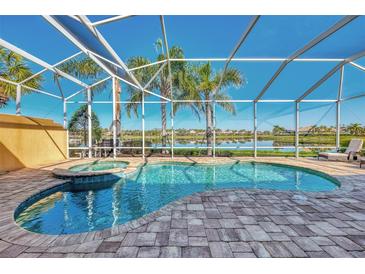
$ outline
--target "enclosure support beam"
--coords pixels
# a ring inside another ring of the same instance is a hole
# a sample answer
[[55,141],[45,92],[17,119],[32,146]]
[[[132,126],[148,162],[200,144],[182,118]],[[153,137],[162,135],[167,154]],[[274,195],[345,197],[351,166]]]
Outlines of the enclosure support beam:
[[[171,63],[172,62],[210,62],[208,61],[215,62],[225,62],[230,58],[170,58]],[[232,58],[231,61],[238,62],[281,62],[289,60],[289,58]],[[297,58],[291,61],[294,62],[341,62],[345,60],[341,58]],[[135,69],[137,68],[132,68]]]
[[116,147],[117,143],[116,138],[117,140],[116,127],[116,82],[117,80],[114,76],[112,79],[112,87],[113,85],[112,96],[113,104],[112,113],[113,117],[112,118],[112,124],[113,142],[113,158],[116,158]]
[[362,66],[357,64],[357,63],[352,62],[348,63],[360,70],[364,72],[365,71],[365,67]]
[[331,35],[339,30],[358,17],[359,16],[347,16],[332,26],[327,30],[316,37],[308,43],[303,47],[292,54],[287,60],[283,62],[271,78],[264,87],[256,98],[256,101],[262,98],[263,96],[270,87],[274,81],[278,78],[281,73],[289,63],[311,49],[312,48]]
[[[58,99],[62,99],[62,97],[52,94],[52,93],[37,89],[24,85],[21,85],[23,88],[31,90],[35,92],[50,96]],[[3,82],[16,86],[20,84],[10,80],[5,79],[0,76],[0,81]]]
[[[96,59],[97,54],[94,53],[89,50],[79,41],[78,37],[75,37],[67,30],[55,19],[51,16],[48,16],[44,15],[43,17],[53,26],[72,42],[74,44],[83,52],[89,56],[87,57],[89,57],[110,75],[110,76],[120,78],[120,81],[121,80],[130,84],[128,81],[126,81],[117,75],[107,67],[97,58]],[[97,32],[95,29],[90,26],[86,24],[86,25],[93,34],[100,34],[97,38],[98,39],[103,43],[104,47],[108,48],[108,49],[111,53],[113,50],[109,47],[104,38],[102,40],[101,38],[101,34]],[[125,65],[120,59],[118,56],[117,61],[119,60],[121,64],[121,65],[118,66],[123,68],[122,69],[126,70],[127,74],[129,72]],[[144,89],[140,86],[140,85],[136,83],[136,87],[140,90]],[[113,52],[112,56],[117,57],[116,53],[114,52]],[[130,75],[133,81],[133,76],[134,75],[130,74],[129,73],[129,77]],[[112,62],[110,60],[106,59],[108,62]],[[104,59],[106,58],[101,58]]]
[[56,68],[44,61],[25,51],[8,42],[3,39],[0,38],[0,46],[2,46],[8,49],[13,52],[18,54],[27,59],[47,69],[53,72],[57,75],[59,75],[79,85],[84,87],[88,87],[89,86],[71,75],[64,72]]
[[69,131],[67,127],[66,134],[66,141],[67,139],[66,146],[66,156],[68,160],[70,157],[69,141]]
[[[91,85],[90,84],[90,88],[92,88],[110,79],[112,77],[110,76],[107,77]],[[66,100],[68,100],[79,94],[80,94],[80,93],[85,91],[85,89],[82,89],[78,91],[67,97],[66,96]]]
[[[336,103],[338,99],[329,99],[327,100],[302,100],[301,103]],[[295,100],[260,100],[256,103],[294,103],[297,101]],[[230,103],[253,103],[254,100],[214,100],[217,103],[227,102]],[[178,100],[174,100],[174,103],[193,103],[195,102],[200,103],[213,102],[213,100]],[[140,104],[143,102],[141,101],[130,101],[125,100],[121,101],[116,101],[116,103],[129,104]],[[166,104],[170,102],[171,101],[164,101],[160,100],[162,101],[145,101],[145,104]],[[66,97],[67,103],[87,103],[87,101],[80,100],[72,101],[69,100],[70,97]],[[113,102],[110,100],[101,101],[93,101],[93,104],[110,104]],[[343,98],[342,101],[349,100],[353,97],[348,97],[350,98]],[[361,95],[356,95],[359,96],[365,96],[365,94],[359,94]],[[80,91],[81,92],[85,90]]]
[[141,91],[142,87],[138,80],[135,77],[132,72],[130,72],[127,66],[103,36],[98,30],[96,27],[91,25],[92,24],[88,17],[84,15],[79,15],[78,17],[82,23],[83,24],[84,24],[95,37],[111,55],[123,69],[134,83],[138,86]]
[[[142,91],[143,89],[143,87],[141,87],[138,85],[132,83],[110,71],[110,70],[103,65],[103,63],[98,64],[110,75],[115,77],[129,85],[132,86],[137,89]],[[91,58],[95,58],[97,57],[123,70],[124,70],[124,68],[118,64],[109,60],[110,59],[105,58],[102,56],[90,51],[87,51],[90,57]],[[168,101],[172,101],[170,99],[157,94],[146,89],[145,88],[145,92]]]
[[340,133],[341,129],[340,124],[340,106],[340,102],[339,100],[336,104],[336,150],[338,151],[340,148]]
[[56,20],[51,16],[48,16],[44,15],[43,17],[54,27],[59,31],[84,53],[85,54],[89,57],[97,64],[102,68],[111,76],[115,76],[115,74],[108,68],[97,58],[86,47],[75,37],[67,30]]
[[171,121],[171,158],[174,158],[174,105],[172,100],[171,102],[171,113],[170,117]]
[[365,93],[364,93],[357,95],[341,99],[341,102],[352,100],[360,98],[365,97]]
[[254,28],[256,24],[260,17],[261,16],[254,16],[252,20],[250,22],[248,26],[240,38],[240,39],[228,58],[226,62],[222,73],[217,87],[214,91],[213,96],[213,100],[215,95],[217,91],[218,92],[222,84],[225,74],[232,59],[235,55],[244,42],[247,38],[250,33]]
[[63,100],[63,126],[66,130],[67,128],[67,102],[65,98]]
[[338,93],[336,105],[336,149],[339,150],[340,148],[340,134],[341,130],[340,126],[341,120],[341,112],[340,114],[341,108],[341,102],[343,85],[344,73],[344,66],[342,66],[340,72],[340,77]]
[[253,114],[254,118],[253,116],[254,123],[253,127],[254,131],[254,158],[258,157],[257,156],[257,102],[253,102]]
[[[54,68],[76,57],[81,54],[82,54],[82,51],[79,52],[68,57],[52,65],[53,69]],[[25,79],[18,83],[22,84],[25,83],[30,80],[40,75],[48,70],[49,69],[45,68],[41,70]]]
[[145,159],[145,99],[144,101],[145,97],[144,91],[142,91],[142,116],[141,114],[142,118],[142,158]]
[[214,100],[213,102],[213,158],[217,157],[216,156],[216,104]]
[[300,119],[300,115],[299,102],[296,102],[295,105],[296,110],[295,111],[295,157],[298,158],[299,156],[299,131]]
[[87,90],[87,97],[88,101],[87,106],[88,127],[88,157],[91,158],[92,158],[92,117],[91,100],[91,90],[89,87]]
[[162,63],[162,64],[167,62],[167,60],[162,60],[154,62],[139,66],[131,68],[129,68],[129,71],[133,71],[148,67],[157,65]]
[[16,115],[21,115],[21,86],[19,83],[16,87]]
[[64,97],[63,100],[63,126],[66,131],[66,151],[67,159],[69,159],[69,133],[68,129],[67,112],[67,101]]
[[334,67],[325,75],[319,80],[314,84],[300,96],[300,97],[296,100],[300,102],[301,101],[310,94],[316,89],[320,86],[334,74],[346,64],[351,62],[355,60],[364,56],[365,56],[365,50],[364,50],[347,58],[343,61],[338,64]]
[[237,44],[227,59],[222,73],[218,84],[216,89],[214,90],[212,98],[213,98],[213,129],[213,158],[217,157],[216,156],[216,108],[215,95],[219,90],[220,89],[223,82],[224,77],[229,65],[229,64],[236,53],[247,38],[250,33],[253,29],[260,17],[261,16],[255,16],[250,22],[248,26],[240,38]]
[[171,124],[171,158],[174,158],[174,123],[173,94],[173,90],[172,75],[170,57],[169,53],[169,49],[166,31],[164,19],[164,16],[161,15],[160,18],[161,28],[164,39],[164,41],[166,52],[166,57],[168,68],[170,90],[171,110],[170,114]]
[[91,26],[95,27],[98,26],[106,24],[117,21],[132,17],[135,15],[119,15],[117,16],[116,16],[102,20],[95,22],[91,23]]

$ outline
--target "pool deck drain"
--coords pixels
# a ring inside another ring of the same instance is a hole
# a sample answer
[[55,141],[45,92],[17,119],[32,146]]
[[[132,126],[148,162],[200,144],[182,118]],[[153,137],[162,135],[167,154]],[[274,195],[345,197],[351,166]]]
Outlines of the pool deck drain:
[[[64,168],[90,160],[73,161],[39,169],[24,169],[0,176],[0,257],[365,257],[365,169],[361,169],[354,163],[329,162],[310,159],[276,158],[261,158],[254,161],[286,164],[305,167],[324,172],[337,178],[342,184],[341,188],[332,192],[314,193],[304,192],[238,189],[232,190],[217,190],[194,194],[169,204],[159,210],[134,221],[105,230],[78,234],[53,236],[33,233],[25,230],[16,225],[13,219],[13,214],[18,205],[28,197],[48,188],[64,183],[63,179],[53,178],[51,170],[55,168]],[[176,161],[214,163],[225,163],[239,160],[252,162],[253,158],[176,158]],[[126,172],[131,172],[144,162],[138,158],[120,158],[131,163]],[[149,158],[148,162],[172,161],[166,158]]]

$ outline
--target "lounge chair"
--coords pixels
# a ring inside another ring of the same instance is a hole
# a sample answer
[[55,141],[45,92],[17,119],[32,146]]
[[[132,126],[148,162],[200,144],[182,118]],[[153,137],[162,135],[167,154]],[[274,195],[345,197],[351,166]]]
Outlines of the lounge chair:
[[323,152],[318,154],[318,159],[321,157],[330,160],[334,160],[341,161],[355,159],[355,156],[361,151],[363,144],[363,140],[361,139],[352,139],[349,144],[345,152],[343,153],[337,152],[333,153],[329,152]]
[[360,168],[362,168],[362,165],[365,164],[365,158],[361,158],[360,161]]

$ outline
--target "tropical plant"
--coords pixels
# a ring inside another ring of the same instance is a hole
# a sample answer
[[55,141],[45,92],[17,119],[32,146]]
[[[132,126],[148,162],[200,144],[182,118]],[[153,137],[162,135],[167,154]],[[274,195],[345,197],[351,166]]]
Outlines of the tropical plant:
[[[23,57],[17,54],[2,47],[0,47],[0,77],[15,82],[20,82],[34,75],[26,62]],[[9,99],[16,99],[16,87],[17,86],[0,81],[0,108],[5,107]],[[41,88],[41,83],[43,79],[41,75],[37,75],[28,81],[24,83],[26,86],[37,89]],[[32,91],[26,88],[22,88],[22,93],[29,93]]]
[[[188,67],[185,62],[171,62],[171,73],[174,89],[174,93],[179,89],[185,89],[189,87],[187,74],[189,75]],[[164,97],[171,98],[171,93],[168,66],[166,65],[161,71],[154,81],[151,82],[147,89],[154,91],[159,91],[159,94]],[[147,66],[133,71],[135,77],[142,85],[146,85],[158,70],[159,66]],[[168,134],[167,131],[167,108],[165,103],[161,103],[160,111],[161,113],[161,139],[162,147],[166,147]],[[127,63],[130,68],[143,66],[151,64],[151,61],[147,58],[140,56],[136,56],[129,59]],[[158,39],[154,45],[157,53],[156,61],[161,61],[166,60],[167,57],[162,44],[162,40]],[[129,100],[133,102],[140,102],[142,99],[142,92],[138,91],[129,85],[127,89],[129,96]],[[169,54],[170,58],[184,58],[184,54],[183,49],[177,46],[174,46],[169,49]],[[138,104],[132,103],[126,105],[127,116],[130,117],[132,113],[138,117]],[[168,153],[167,149],[163,149],[161,153]],[[145,96],[149,96],[151,95],[145,92]]]
[[284,133],[286,129],[285,128],[278,125],[274,125],[272,130],[272,134],[275,135],[280,135]]
[[[68,127],[69,130],[79,132],[77,131],[82,131],[83,133],[84,144],[87,144],[88,136],[87,134],[88,130],[88,114],[87,105],[82,105],[74,112],[70,120]],[[102,129],[100,126],[100,122],[95,112],[91,111],[92,131],[92,135],[96,141],[100,141],[102,134]]]
[[330,128],[324,125],[320,125],[318,128],[319,133],[323,133],[321,134],[325,133],[329,133],[330,132]]
[[357,136],[362,134],[363,130],[363,128],[362,128],[360,123],[353,123],[347,126],[347,131],[350,132],[351,135],[357,135]]
[[[91,81],[94,83],[101,79],[105,71],[99,66],[91,59],[83,56],[84,57],[72,59],[68,61],[61,64],[58,68],[63,71],[83,81]],[[96,93],[100,92],[106,88],[106,82],[104,82],[91,88],[91,96],[94,97]],[[116,110],[116,120],[117,128],[116,126],[117,137],[120,133],[120,120],[121,112],[119,106]],[[86,105],[79,108],[80,111],[87,109]],[[119,88],[119,93],[117,89],[117,100],[119,101],[120,90]],[[87,131],[84,131],[84,137],[86,143],[86,141]],[[100,136],[94,136],[98,140],[101,136],[101,130],[100,132]],[[77,114],[83,114],[87,115],[87,110],[85,113],[80,112]],[[98,134],[99,132],[98,130],[94,131],[93,129],[93,133]],[[83,126],[79,128],[87,129],[87,127]],[[85,91],[85,97],[87,97],[87,93]],[[55,82],[59,79],[55,78]],[[98,126],[100,122],[97,120]],[[59,77],[58,75],[54,77]],[[71,125],[72,118],[70,122]],[[86,121],[87,123],[87,116]],[[93,127],[94,129],[94,122]]]
[[[232,99],[229,95],[225,93],[225,89],[232,86],[239,88],[245,83],[245,78],[240,72],[240,71],[234,68],[227,68],[224,74],[223,71],[219,72],[214,71],[210,62],[207,62],[193,68],[193,81],[190,81],[191,76],[187,75],[183,78],[188,79],[183,82],[186,88],[179,90],[181,94],[180,97],[181,99],[197,101],[204,101],[204,103],[199,102],[188,104],[189,107],[193,109],[197,113],[201,112],[205,114],[206,124],[206,141],[208,149],[207,153],[210,157],[212,154],[213,124],[213,100],[217,100],[216,104],[221,107],[226,111],[235,114],[235,108],[234,104],[225,101]],[[173,111],[177,111],[182,107],[188,105],[185,103],[177,103]]]

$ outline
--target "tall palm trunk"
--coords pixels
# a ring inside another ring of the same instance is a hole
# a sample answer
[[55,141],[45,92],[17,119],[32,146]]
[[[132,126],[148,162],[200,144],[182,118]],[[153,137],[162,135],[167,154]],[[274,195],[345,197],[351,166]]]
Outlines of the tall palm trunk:
[[167,144],[167,125],[166,108],[166,104],[161,104],[161,117],[162,135],[162,145],[163,149],[162,150],[162,154],[167,154],[168,152],[165,148]]
[[8,96],[4,94],[4,90],[1,86],[0,89],[0,108],[5,107],[9,99],[9,97]]
[[[206,126],[206,137],[208,150],[207,148],[207,154],[208,156],[212,156],[212,148],[213,130],[212,107],[211,102],[206,102],[205,105]],[[208,97],[207,101],[209,99]]]
[[[162,154],[168,154],[168,150],[165,149],[165,148],[167,144],[167,117],[166,104],[162,103],[161,106],[161,116],[162,138],[162,145],[163,149],[162,150]],[[169,92],[162,92],[162,96],[167,96],[165,95]]]
[[[121,132],[121,104],[117,102],[116,107],[116,111],[115,115],[116,115],[115,119],[116,127],[116,134],[119,139]],[[119,81],[115,81],[115,92],[116,90],[115,99],[119,102],[121,99],[121,86]],[[118,142],[117,145],[119,145]]]
[[88,126],[86,121],[83,126],[84,143],[85,146],[88,146]]

